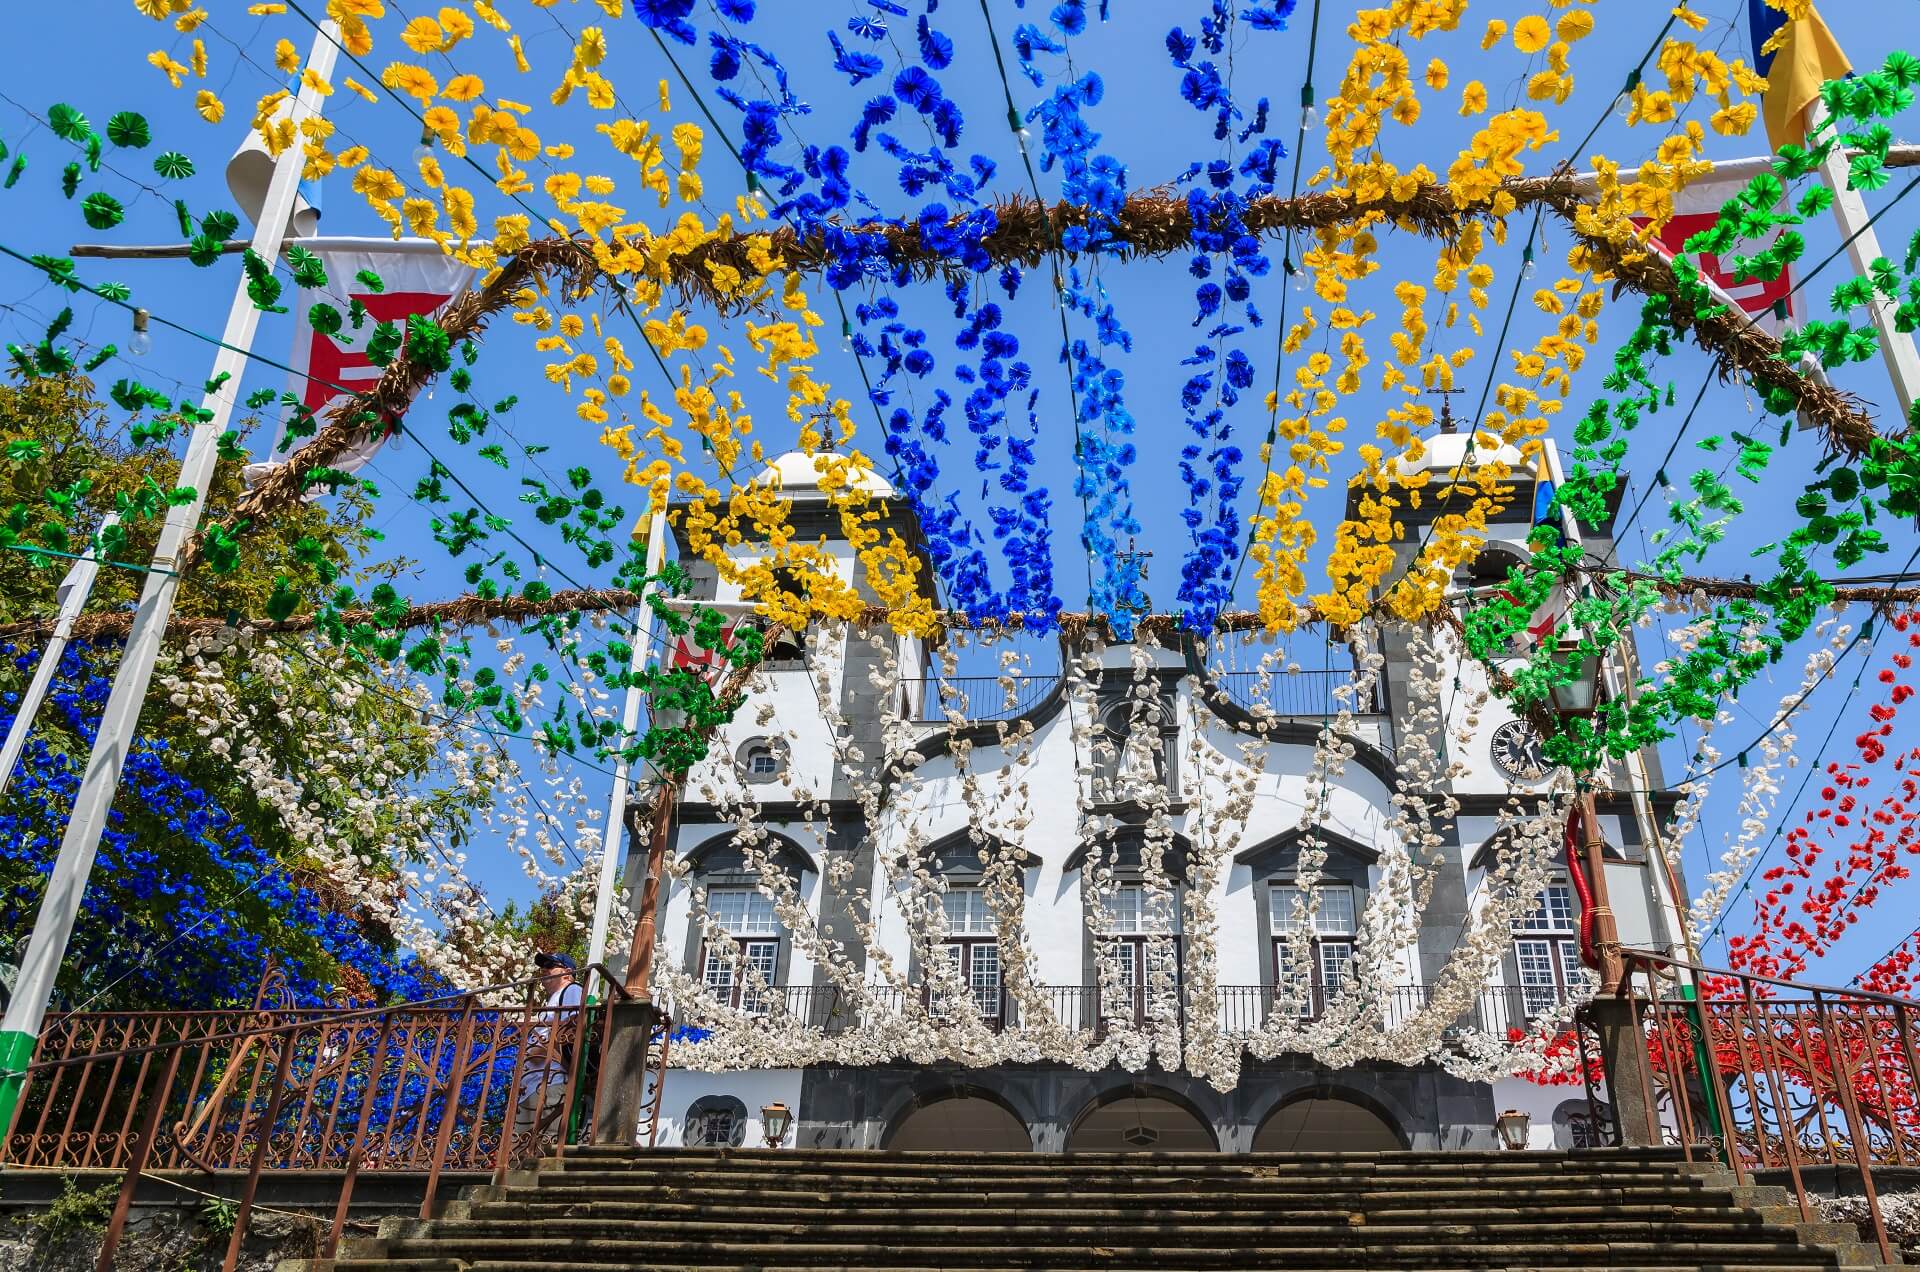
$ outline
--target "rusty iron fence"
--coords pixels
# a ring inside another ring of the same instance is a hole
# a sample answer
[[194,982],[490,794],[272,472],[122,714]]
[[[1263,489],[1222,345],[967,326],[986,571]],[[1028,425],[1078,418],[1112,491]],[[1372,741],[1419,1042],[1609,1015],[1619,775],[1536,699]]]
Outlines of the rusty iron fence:
[[[98,1266],[110,1270],[140,1177],[158,1172],[245,1173],[225,1266],[234,1267],[265,1171],[338,1172],[341,1192],[319,1253],[331,1258],[344,1228],[357,1177],[371,1171],[425,1175],[421,1216],[432,1213],[443,1172],[505,1174],[590,1135],[593,1098],[620,981],[599,968],[613,995],[602,1003],[546,1007],[533,984],[490,985],[431,1000],[381,1007],[296,1008],[266,982],[253,1008],[202,1012],[81,1012],[49,1017],[0,1152],[0,1164],[25,1169],[120,1171],[123,1179]],[[1616,1143],[1669,1143],[1693,1160],[1723,1163],[1744,1183],[1757,1176],[1790,1184],[1803,1217],[1813,1218],[1813,1189],[1828,1176],[1857,1178],[1882,1252],[1891,1252],[1874,1171],[1920,1167],[1920,1004],[1888,996],[1705,968],[1652,952],[1626,951],[1630,969],[1617,1001],[1585,1005],[1567,1039],[1588,1092],[1591,1122]],[[648,1043],[648,1088],[632,1143],[655,1143],[672,1026],[661,1016]],[[1257,1028],[1272,1010],[1272,987],[1219,987],[1223,1025],[1230,1033]],[[1489,1031],[1533,1021],[1541,1005],[1498,989],[1483,996],[1470,1016]],[[1101,1020],[1090,987],[1066,985],[1050,1004],[1058,1019],[1097,1029]],[[775,1011],[824,1024],[846,1013],[788,988]],[[1631,1071],[1605,1072],[1600,1055],[1632,1057]]]
[[[276,999],[271,971],[252,1010],[173,1012],[90,1012],[50,1015],[39,1041],[0,1160],[11,1169],[119,1170],[124,1177],[97,1267],[111,1269],[139,1178],[151,1172],[246,1172],[224,1266],[235,1267],[264,1171],[340,1172],[342,1189],[320,1255],[331,1258],[342,1234],[358,1176],[371,1171],[425,1174],[422,1218],[432,1212],[442,1172],[490,1172],[499,1183],[509,1170],[544,1155],[557,1155],[590,1131],[594,1084],[607,1041],[610,1008],[626,991],[601,968],[612,995],[603,1003],[546,1007],[534,982],[490,986],[386,1008],[296,1008]],[[650,1040],[648,1094],[635,1142],[654,1143],[672,1025],[663,1017]]]
[[1604,1067],[1593,1049],[1598,1032],[1589,1009],[1578,1032],[1582,1070],[1596,1122],[1612,1123],[1615,1142],[1641,1131],[1645,1142],[1680,1146],[1689,1160],[1720,1162],[1744,1184],[1757,1174],[1789,1184],[1803,1219],[1814,1218],[1808,1174],[1816,1170],[1838,1190],[1846,1182],[1858,1182],[1883,1259],[1890,1256],[1890,1244],[1874,1175],[1876,1169],[1920,1167],[1920,1063],[1916,1060],[1920,1003],[1868,992],[1708,968],[1646,951],[1626,951],[1631,972],[1620,989],[1631,1038],[1643,1049],[1636,1070],[1642,1127],[1621,1126],[1626,1113],[1600,1104],[1596,1087]]

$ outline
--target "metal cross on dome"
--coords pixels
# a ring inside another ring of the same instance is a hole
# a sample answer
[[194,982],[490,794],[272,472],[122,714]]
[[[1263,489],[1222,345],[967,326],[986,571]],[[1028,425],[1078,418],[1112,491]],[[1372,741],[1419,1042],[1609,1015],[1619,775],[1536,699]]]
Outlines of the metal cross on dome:
[[1438,421],[1439,433],[1450,434],[1456,432],[1457,424],[1450,410],[1450,396],[1466,392],[1462,388],[1433,388],[1426,391],[1430,394],[1442,396],[1442,404]]
[[1144,591],[1144,585],[1148,577],[1148,562],[1153,554],[1151,550],[1138,550],[1135,537],[1129,536],[1127,549],[1116,556],[1117,572],[1122,578],[1131,577],[1138,586],[1133,590],[1138,599],[1120,602],[1121,607],[1138,616],[1143,616],[1151,612],[1152,606]]

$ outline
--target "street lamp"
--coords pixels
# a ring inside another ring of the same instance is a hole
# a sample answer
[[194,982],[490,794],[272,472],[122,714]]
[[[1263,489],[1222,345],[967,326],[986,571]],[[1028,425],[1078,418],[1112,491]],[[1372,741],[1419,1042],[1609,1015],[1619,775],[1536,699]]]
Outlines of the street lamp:
[[1526,1113],[1512,1108],[1496,1117],[1495,1128],[1504,1148],[1510,1151],[1521,1151],[1527,1147],[1530,1127],[1530,1116]]
[[1581,643],[1576,641],[1562,641],[1558,649],[1558,661],[1564,664],[1575,659],[1575,675],[1565,682],[1555,685],[1552,690],[1553,706],[1558,713],[1564,716],[1590,716],[1595,708],[1601,676],[1601,654],[1592,652],[1582,653]]
[[774,1102],[762,1107],[761,1111],[765,1135],[765,1145],[769,1148],[776,1148],[781,1145],[789,1128],[791,1120],[791,1111],[782,1102]]
[[[1599,825],[1596,806],[1591,790],[1583,786],[1577,793],[1569,815],[1566,847],[1571,871],[1577,840],[1591,890],[1592,938],[1601,979],[1600,993],[1607,996],[1616,992],[1625,974],[1615,918],[1611,908],[1606,876],[1605,841]],[[1601,680],[1602,653],[1585,650],[1581,641],[1562,640],[1557,651],[1562,665],[1572,665],[1574,675],[1552,688],[1553,706],[1564,719],[1583,718],[1594,714]]]

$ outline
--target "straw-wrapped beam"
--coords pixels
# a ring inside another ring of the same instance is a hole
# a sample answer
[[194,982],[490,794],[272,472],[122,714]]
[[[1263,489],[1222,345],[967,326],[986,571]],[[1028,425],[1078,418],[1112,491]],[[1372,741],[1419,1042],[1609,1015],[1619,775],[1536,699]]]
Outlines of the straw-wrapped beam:
[[[371,610],[347,610],[337,615],[346,625],[371,624],[386,632],[435,627],[450,629],[524,625],[563,614],[632,611],[642,603],[634,591],[611,588],[556,591],[542,601],[513,596],[486,598],[468,594],[445,601],[411,606],[393,624],[382,623]],[[1760,586],[1750,581],[1688,576],[1673,578],[1631,571],[1593,571],[1595,575],[1617,575],[1630,582],[1649,582],[1663,595],[1688,596],[1697,594],[1716,599],[1755,599]],[[1867,583],[1834,585],[1834,600],[1888,606],[1920,604],[1920,585]],[[81,642],[124,639],[129,623],[129,611],[81,615],[74,625],[73,638]],[[297,634],[314,630],[316,617],[308,613],[281,620],[244,620],[247,629],[260,634]],[[933,618],[942,630],[1021,630],[1020,621],[979,623],[958,612],[941,610]],[[176,639],[219,632],[230,626],[223,618],[176,617],[169,624],[168,635]],[[1185,631],[1183,614],[1147,614],[1136,624],[1141,635],[1172,639]],[[1266,624],[1256,611],[1231,611],[1220,614],[1214,626],[1215,633],[1259,632]],[[50,618],[0,623],[0,639],[42,638],[53,630]],[[1060,627],[1072,636],[1091,626],[1104,627],[1104,617],[1069,611],[1057,616]],[[888,610],[871,606],[855,621],[862,626],[880,626],[888,622]],[[1300,611],[1303,625],[1322,621],[1311,608]]]

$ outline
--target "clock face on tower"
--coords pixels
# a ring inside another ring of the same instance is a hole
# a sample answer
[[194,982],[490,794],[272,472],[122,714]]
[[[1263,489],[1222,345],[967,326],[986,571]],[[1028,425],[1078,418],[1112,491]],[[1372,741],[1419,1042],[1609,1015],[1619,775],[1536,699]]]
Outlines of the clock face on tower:
[[1501,725],[1493,734],[1490,749],[1490,756],[1496,767],[1510,779],[1530,782],[1538,780],[1546,774],[1548,766],[1542,751],[1542,739],[1526,721],[1514,720]]

